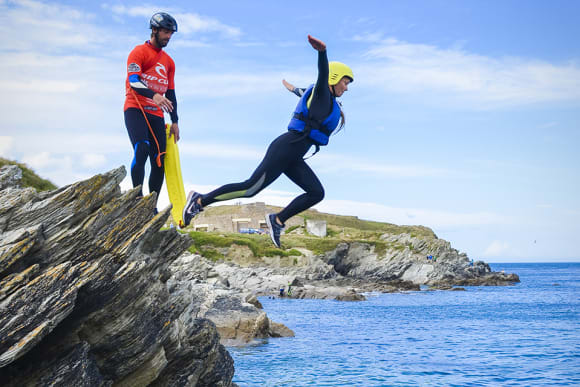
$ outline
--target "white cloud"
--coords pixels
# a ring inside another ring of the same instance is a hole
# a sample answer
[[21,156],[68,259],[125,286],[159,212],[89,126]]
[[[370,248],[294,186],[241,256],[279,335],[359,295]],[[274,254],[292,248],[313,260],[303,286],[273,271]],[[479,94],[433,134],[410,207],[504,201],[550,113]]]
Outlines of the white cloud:
[[212,158],[232,160],[254,160],[259,161],[264,154],[264,149],[248,146],[234,145],[222,143],[217,144],[197,142],[180,141],[178,144],[181,157],[188,156],[199,158]]
[[536,205],[537,208],[546,209],[553,209],[555,206],[552,204],[545,203],[541,203]]
[[541,61],[517,58],[492,58],[467,52],[457,48],[445,49],[430,45],[406,43],[395,39],[385,39],[367,52],[366,57],[372,64],[367,62],[357,65],[357,81],[368,86],[379,87],[391,92],[411,94],[422,93],[434,103],[453,102],[460,106],[466,105],[480,109],[485,109],[544,102],[563,101],[580,102],[580,69],[576,63],[557,65]]
[[71,158],[67,156],[61,157],[56,156],[47,151],[37,153],[25,155],[22,160],[25,163],[29,166],[34,169],[41,169],[58,167],[64,165],[68,166],[72,165]]
[[124,15],[134,17],[151,17],[154,13],[162,11],[158,7],[150,5],[129,7],[130,6],[117,5],[111,6],[107,4],[103,4],[102,7],[111,11],[115,14],[120,15]]
[[232,38],[236,38],[242,35],[240,28],[238,28],[226,25],[213,18],[203,16],[193,13],[176,13],[175,17],[178,21],[179,29],[186,34],[200,32],[217,32]]
[[368,202],[361,202],[346,200],[338,200],[326,199],[315,207],[321,211],[338,214],[357,216],[362,219],[369,219],[402,225],[423,225],[428,227],[440,229],[445,228],[502,224],[513,224],[515,220],[505,215],[486,212],[458,213],[443,211],[432,209],[410,208],[399,208],[391,207],[376,203]]
[[83,154],[82,157],[81,164],[85,167],[90,168],[94,168],[102,166],[106,163],[107,160],[105,156],[101,154],[89,153],[85,154]]
[[[325,173],[338,173],[342,175],[346,173],[368,173],[374,176],[402,178],[431,177],[451,177],[457,175],[455,171],[427,166],[417,165],[401,165],[381,164],[376,161],[364,160],[343,155],[334,154],[325,152],[324,157],[313,160],[312,164],[317,171]],[[237,144],[215,143],[180,141],[179,146],[181,158],[188,156],[198,158],[207,158],[231,160],[253,160],[259,162],[264,155],[265,151],[264,147],[256,147]]]
[[[19,53],[5,52],[0,55],[0,59],[4,64],[6,71],[0,74],[0,82],[11,96],[0,105],[0,114],[6,118],[8,127],[30,129],[34,128],[69,129],[80,129],[79,124],[87,131],[97,127],[101,130],[108,127],[119,121],[119,116],[110,113],[118,110],[123,102],[123,75],[124,65],[104,58],[72,55],[62,56],[53,56],[40,53]],[[30,114],[30,106],[34,106],[34,114]]]
[[489,257],[510,256],[514,255],[513,249],[508,242],[499,241],[495,239],[485,250],[482,256]]
[[92,174],[83,172],[79,172],[76,166],[75,157],[67,155],[62,155],[54,154],[47,151],[46,151],[35,154],[27,154],[22,157],[20,161],[24,163],[36,172],[38,175],[51,181],[57,185],[61,186],[79,181],[84,180],[92,176]]
[[176,39],[176,40],[171,42],[172,47],[177,48],[195,48],[206,47],[210,47],[210,44],[209,44],[205,42],[193,40],[180,39]]
[[281,81],[284,75],[278,72],[257,72],[253,74],[249,74],[246,72],[236,73],[232,72],[226,73],[215,73],[186,68],[179,73],[184,75],[178,75],[179,87],[179,95],[188,96],[201,96],[205,98],[226,97],[262,94],[273,92],[280,93],[281,87]]
[[[314,208],[322,212],[341,215],[358,216],[359,218],[402,225],[422,225],[436,229],[473,226],[514,224],[515,220],[507,216],[487,212],[465,213],[456,213],[430,209],[398,208],[386,206],[378,203],[343,200],[324,199],[321,203],[317,204]],[[221,202],[217,204],[230,204],[238,201],[243,203],[262,202],[272,205],[284,207],[289,204],[291,200],[303,192],[296,192],[265,189],[252,198],[238,198],[225,202]],[[215,186],[205,186],[186,184],[186,192],[190,190],[206,193],[216,188]]]
[[0,156],[3,157],[11,157],[13,144],[14,140],[13,137],[9,136],[0,136]]
[[317,165],[317,170],[328,172],[336,172],[343,173],[347,171],[358,173],[362,172],[385,177],[448,177],[456,175],[454,171],[422,165],[404,165],[382,164],[380,162],[367,160],[325,152],[324,156],[312,162]]
[[222,23],[218,20],[210,17],[204,16],[194,13],[160,9],[151,5],[129,7],[120,5],[110,6],[105,5],[104,8],[109,9],[114,13],[118,15],[127,15],[133,17],[143,17],[150,18],[154,13],[163,11],[171,14],[176,20],[178,24],[178,33],[188,34],[197,33],[211,33],[216,32],[231,38],[236,38],[242,35],[240,28],[230,26]]
[[12,36],[16,31],[19,39],[1,39],[0,44],[0,50],[20,51],[25,50],[54,51],[64,48],[76,48],[81,49],[91,46],[96,43],[106,42],[106,37],[91,23],[93,16],[79,11],[70,7],[62,5],[29,0],[23,1],[7,1],[0,4],[0,33],[4,36]]
[[48,153],[45,150],[50,149],[53,154],[84,155],[88,152],[95,154],[104,155],[112,153],[123,152],[131,153],[131,144],[123,126],[122,128],[122,134],[112,135],[104,133],[92,132],[83,132],[81,136],[74,133],[53,131],[53,133],[35,133],[25,132],[12,137],[16,140],[13,145],[14,152],[32,155]]
[[541,129],[548,129],[552,128],[557,127],[559,126],[559,122],[555,121],[551,121],[553,122],[549,122],[539,125],[538,128]]

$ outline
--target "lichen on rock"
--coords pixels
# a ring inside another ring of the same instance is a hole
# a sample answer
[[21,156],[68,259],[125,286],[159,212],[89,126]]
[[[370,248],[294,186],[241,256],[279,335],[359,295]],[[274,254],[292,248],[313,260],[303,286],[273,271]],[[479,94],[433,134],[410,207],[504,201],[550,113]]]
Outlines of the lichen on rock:
[[188,248],[190,239],[174,230],[161,230],[169,214],[169,207],[154,216],[155,196],[137,198],[137,189],[121,192],[119,185],[126,173],[123,167],[53,191],[38,193],[32,188],[19,188],[19,168],[10,165],[0,170],[0,385],[12,386],[52,384],[56,382],[61,385],[173,385],[230,386],[234,371],[232,358],[222,345],[215,324],[204,318],[183,318],[188,305],[171,296],[167,286],[170,264]]

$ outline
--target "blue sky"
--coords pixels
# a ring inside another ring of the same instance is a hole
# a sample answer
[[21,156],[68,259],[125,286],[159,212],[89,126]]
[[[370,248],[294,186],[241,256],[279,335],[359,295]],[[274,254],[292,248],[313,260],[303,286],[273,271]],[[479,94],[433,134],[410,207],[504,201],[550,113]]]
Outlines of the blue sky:
[[[329,59],[345,62],[353,68],[356,80],[342,99],[348,126],[309,162],[326,188],[326,197],[317,210],[398,224],[422,224],[472,258],[491,262],[580,260],[576,239],[580,232],[580,155],[580,52],[579,1],[360,1],[355,7],[351,1],[263,1],[173,2],[167,7],[142,2],[36,1],[0,1],[0,56],[5,69],[0,75],[3,87],[0,135],[0,156],[25,162],[43,176],[62,186],[131,162],[132,154],[122,115],[126,61],[129,50],[149,38],[148,22],[152,13],[163,10],[175,16],[180,27],[165,50],[176,60],[176,89],[182,139],[179,144],[186,188],[205,192],[225,183],[245,180],[256,167],[271,140],[284,131],[298,99],[282,87],[282,77],[301,87],[316,80],[316,52],[307,44],[307,33],[327,42]],[[300,190],[283,177],[254,199],[285,206]],[[128,178],[122,188],[131,187]],[[159,203],[168,203],[165,194]]]

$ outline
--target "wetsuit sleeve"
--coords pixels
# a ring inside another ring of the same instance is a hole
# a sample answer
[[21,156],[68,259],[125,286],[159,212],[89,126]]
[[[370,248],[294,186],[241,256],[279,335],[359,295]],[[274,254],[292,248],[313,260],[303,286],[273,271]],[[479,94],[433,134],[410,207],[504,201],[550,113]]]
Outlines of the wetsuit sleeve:
[[170,64],[167,77],[168,77],[168,89],[175,89],[175,84],[174,80],[175,76],[175,64],[173,60],[174,59],[169,58],[170,62]]
[[147,88],[148,87],[144,84],[143,84],[138,75],[132,75],[130,76],[129,77],[129,82],[132,89],[138,94],[148,98],[153,98],[155,92]]
[[324,120],[328,115],[333,107],[333,100],[328,86],[329,68],[328,60],[326,50],[318,53],[318,78],[313,91],[309,105],[310,117],[320,120]]
[[169,99],[172,103],[173,104],[173,108],[172,112],[169,113],[171,118],[172,123],[177,123],[178,121],[177,108],[177,101],[175,91],[174,89],[168,89],[165,94],[165,97]]
[[295,87],[292,91],[293,93],[299,97],[302,97],[306,90],[306,88],[299,88]]
[[177,106],[177,101],[175,91],[175,84],[174,80],[175,74],[175,65],[174,61],[170,58],[170,65],[168,73],[168,89],[165,93],[165,97],[171,101],[173,105],[173,110],[169,113],[172,123],[178,123]]
[[147,88],[147,87],[141,80],[141,76],[143,69],[144,58],[143,57],[138,49],[134,49],[129,55],[127,63],[127,68],[129,85],[138,94],[148,98],[152,98],[155,92]]

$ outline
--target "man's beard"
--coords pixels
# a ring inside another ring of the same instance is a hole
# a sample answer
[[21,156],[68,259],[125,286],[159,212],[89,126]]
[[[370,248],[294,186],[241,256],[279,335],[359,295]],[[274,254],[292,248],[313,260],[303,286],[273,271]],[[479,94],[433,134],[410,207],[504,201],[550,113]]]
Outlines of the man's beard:
[[155,39],[158,45],[162,48],[166,46],[167,46],[169,39],[167,39],[163,41],[161,39],[159,36],[159,32],[156,32],[155,35]]

